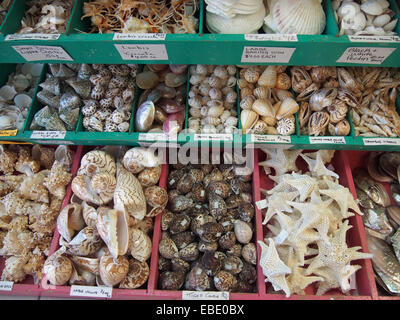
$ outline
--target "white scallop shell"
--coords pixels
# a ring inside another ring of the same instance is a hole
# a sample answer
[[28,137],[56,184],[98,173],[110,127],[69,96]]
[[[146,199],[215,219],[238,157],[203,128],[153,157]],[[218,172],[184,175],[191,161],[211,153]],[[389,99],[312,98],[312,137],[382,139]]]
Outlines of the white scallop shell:
[[26,94],[22,94],[24,93],[20,94],[19,94],[14,97],[14,102],[16,106],[22,110],[22,109],[29,108],[32,101],[32,98]]
[[237,14],[241,14],[246,15],[256,13],[263,4],[263,0],[206,0],[207,5],[206,9],[210,12],[228,18],[234,18]]

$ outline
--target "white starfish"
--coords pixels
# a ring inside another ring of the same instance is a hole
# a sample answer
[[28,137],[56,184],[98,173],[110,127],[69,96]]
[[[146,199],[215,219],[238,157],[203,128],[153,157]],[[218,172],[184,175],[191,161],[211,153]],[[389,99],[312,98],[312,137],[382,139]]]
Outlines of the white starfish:
[[265,161],[259,163],[260,166],[264,166],[271,167],[275,170],[275,176],[279,176],[285,174],[286,172],[297,171],[298,169],[295,163],[298,156],[301,152],[301,150],[294,150],[290,151],[290,150],[277,149],[262,148],[261,150],[268,155],[268,159]]
[[318,151],[311,153],[305,153],[303,154],[309,157],[309,158],[316,159],[317,155],[320,154],[321,158],[325,164],[328,163],[330,163],[332,159],[334,156],[335,150],[318,150]]
[[297,197],[299,192],[295,191],[293,192],[282,192],[276,193],[269,197],[268,200],[268,207],[264,220],[261,224],[266,224],[276,213],[283,212],[292,212],[292,210],[291,206],[287,204],[287,201],[291,201]]
[[335,172],[331,171],[325,167],[324,163],[322,160],[321,156],[318,152],[315,160],[314,160],[308,157],[303,154],[299,154],[307,163],[309,167],[309,171],[313,174],[311,175],[321,177],[324,176],[332,176],[338,179],[339,179],[339,177]]
[[290,274],[291,272],[290,268],[287,266],[285,264],[280,258],[275,247],[274,241],[272,238],[268,238],[269,246],[267,246],[263,241],[258,241],[262,251],[261,252],[260,265],[266,278],[265,282],[271,282],[272,285],[275,291],[283,290],[288,298],[291,293],[285,278],[285,275]]
[[300,175],[295,178],[290,179],[286,179],[285,182],[298,191],[300,195],[300,201],[303,202],[311,195],[312,191],[316,189],[317,187],[317,180],[307,175]]

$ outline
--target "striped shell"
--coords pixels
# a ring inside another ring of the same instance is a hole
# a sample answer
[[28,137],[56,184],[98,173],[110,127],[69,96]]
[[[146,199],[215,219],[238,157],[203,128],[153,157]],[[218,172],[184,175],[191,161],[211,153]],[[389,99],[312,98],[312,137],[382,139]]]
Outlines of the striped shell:
[[131,172],[135,174],[139,173],[141,171],[145,168],[154,167],[160,164],[157,157],[151,149],[138,147],[128,150],[125,154],[123,160],[123,164],[126,169]]
[[99,274],[99,258],[92,258],[76,256],[71,256],[70,258],[73,263],[80,268],[96,275]]
[[117,184],[115,189],[114,198],[114,208],[120,211],[125,212],[130,215],[137,219],[141,220],[145,217],[146,213],[146,200],[144,195],[143,190],[138,179],[131,173],[125,169],[121,163],[117,163]]
[[70,242],[75,232],[81,230],[85,225],[82,215],[82,209],[81,205],[77,204],[68,204],[60,213],[57,219],[57,228],[62,237],[67,241]]
[[152,243],[150,237],[143,231],[139,229],[133,228],[129,230],[129,247],[131,255],[136,259],[142,262],[143,262],[150,258],[152,249]]
[[91,227],[95,227],[97,222],[97,212],[95,208],[89,205],[86,202],[82,202],[82,215],[85,222],[87,226]]
[[71,242],[67,243],[66,244],[69,253],[73,255],[84,256],[90,255],[95,253],[102,246],[102,242],[100,237],[96,229],[89,227],[85,227],[73,238]]
[[72,274],[73,268],[72,262],[66,257],[61,254],[66,250],[60,249],[51,256],[47,258],[43,266],[43,273],[47,280],[53,285],[64,285],[70,278]]
[[100,174],[95,174],[92,178],[91,182],[91,186],[92,190],[96,192],[101,200],[101,203],[106,203],[110,202],[113,198],[114,193],[116,185],[116,181],[115,176],[108,173],[98,173]]
[[88,176],[92,176],[97,173],[103,172],[107,172],[111,175],[115,175],[116,171],[116,167],[114,159],[107,153],[103,151],[98,150],[94,150],[85,154],[82,159],[80,167],[77,174],[83,174]]
[[151,168],[147,168],[140,172],[138,176],[137,177],[140,183],[143,187],[148,187],[157,184],[159,180],[160,179],[162,166],[161,165]]
[[123,281],[120,283],[119,288],[123,288],[134,289],[141,287],[147,280],[149,276],[149,267],[147,263],[145,262],[141,262],[135,259],[130,259],[129,262],[129,269],[128,273]]
[[168,199],[168,195],[166,190],[165,189],[158,186],[150,186],[144,190],[144,194],[147,202],[151,207],[164,207],[167,205]]
[[127,274],[129,270],[129,263],[128,259],[124,256],[118,256],[115,260],[110,254],[105,254],[100,258],[99,271],[100,276],[103,283],[107,286],[111,287],[119,283],[124,279]]

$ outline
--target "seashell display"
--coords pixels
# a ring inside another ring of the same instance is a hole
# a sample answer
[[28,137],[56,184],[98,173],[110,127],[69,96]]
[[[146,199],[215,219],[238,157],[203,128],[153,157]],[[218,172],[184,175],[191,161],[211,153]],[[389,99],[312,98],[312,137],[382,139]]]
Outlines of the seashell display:
[[64,285],[70,278],[72,274],[73,270],[73,265],[70,259],[63,255],[65,248],[60,249],[51,256],[46,259],[43,266],[43,273],[47,280],[53,285]]
[[149,276],[150,271],[149,268],[148,264],[145,262],[141,262],[137,260],[133,259],[129,259],[129,269],[127,274],[125,278],[120,282],[119,287],[119,288],[134,289],[139,288],[145,284]]
[[117,258],[113,258],[111,255],[105,254],[100,258],[99,269],[99,273],[102,281],[104,285],[112,287],[112,286],[116,285],[121,282],[125,278],[129,271],[129,263],[128,259],[124,256],[118,256]]

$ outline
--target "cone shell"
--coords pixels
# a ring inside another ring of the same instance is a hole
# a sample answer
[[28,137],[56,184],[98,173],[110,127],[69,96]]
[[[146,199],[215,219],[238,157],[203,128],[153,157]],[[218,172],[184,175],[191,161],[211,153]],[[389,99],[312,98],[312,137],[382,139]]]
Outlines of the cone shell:
[[135,259],[130,259],[129,262],[129,269],[128,273],[122,282],[120,283],[119,288],[123,288],[132,289],[140,288],[143,284],[145,284],[149,276],[149,267],[147,263],[145,262],[141,262]]
[[104,254],[100,259],[99,268],[99,272],[102,282],[107,286],[111,287],[121,282],[126,276],[129,270],[129,263],[128,259],[124,256],[118,256],[115,260],[110,254]]
[[276,66],[268,66],[263,72],[259,78],[257,83],[258,83],[259,86],[264,86],[270,88],[276,88],[277,76]]
[[241,118],[242,132],[245,133],[246,133],[248,129],[252,129],[252,128],[258,120],[259,116],[257,113],[251,110],[249,110],[245,109],[247,110],[242,110],[241,114]]
[[275,111],[272,104],[270,100],[262,99],[258,99],[253,103],[252,110],[258,114],[258,115],[268,117],[275,117]]
[[288,117],[294,114],[299,110],[299,106],[297,102],[294,99],[290,98],[285,98],[287,99],[283,100],[276,115],[278,120]]
[[129,247],[131,255],[136,259],[142,262],[144,262],[150,258],[152,249],[152,243],[150,237],[143,231],[139,229],[133,228],[132,228],[129,233]]

